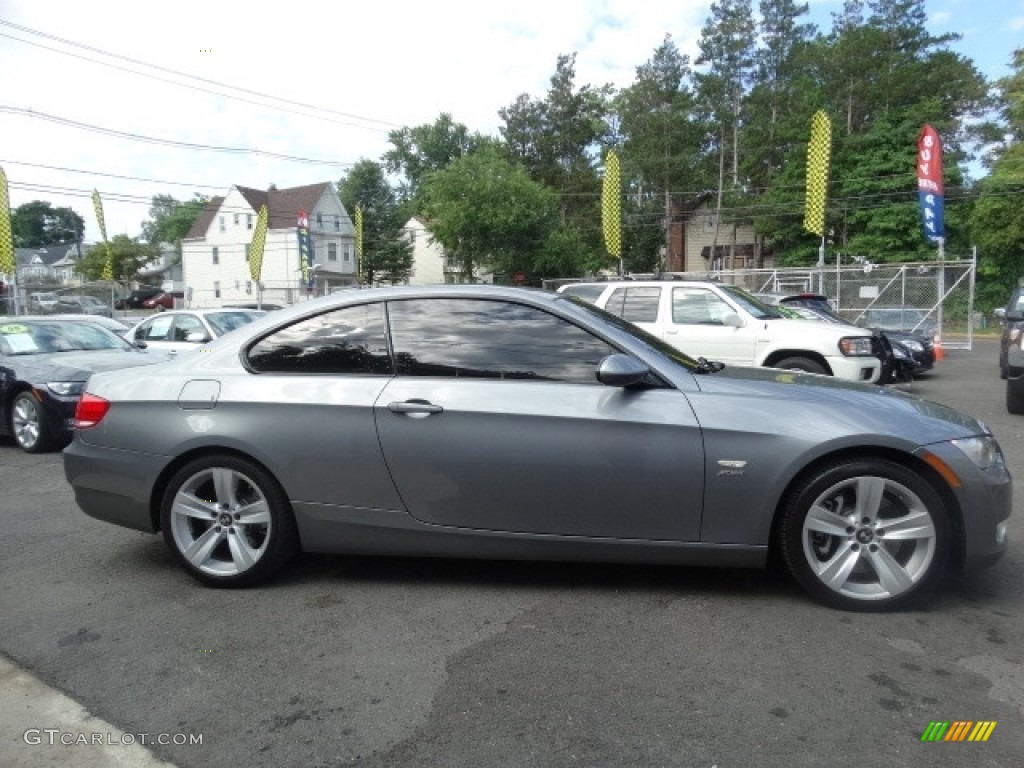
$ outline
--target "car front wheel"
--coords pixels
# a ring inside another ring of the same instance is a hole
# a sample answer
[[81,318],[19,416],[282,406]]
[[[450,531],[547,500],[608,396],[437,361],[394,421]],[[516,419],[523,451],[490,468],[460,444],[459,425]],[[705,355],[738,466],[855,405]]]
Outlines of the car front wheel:
[[824,366],[818,362],[812,359],[803,357],[789,357],[775,363],[773,367],[781,369],[794,370],[822,375],[829,374]]
[[235,456],[220,455],[200,458],[182,467],[172,478],[164,494],[161,507],[161,524],[165,540],[187,571],[200,581],[211,586],[249,586],[267,578],[287,562],[298,551],[298,538],[293,516],[285,494],[271,475],[253,462]]
[[924,477],[902,465],[887,460],[861,459],[838,462],[816,472],[797,487],[784,507],[779,541],[785,562],[798,583],[819,600],[833,606],[852,610],[876,610],[900,607],[929,584],[943,565],[949,537],[948,513],[938,492]]
[[41,405],[30,392],[26,391],[16,395],[12,403],[10,415],[10,422],[11,432],[18,446],[27,453],[42,453],[53,447],[54,441],[48,430]]

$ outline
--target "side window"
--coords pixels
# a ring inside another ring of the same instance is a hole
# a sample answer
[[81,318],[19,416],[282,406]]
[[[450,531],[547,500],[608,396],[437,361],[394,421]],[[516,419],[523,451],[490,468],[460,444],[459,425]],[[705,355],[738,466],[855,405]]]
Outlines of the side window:
[[630,322],[641,322],[652,323],[657,321],[659,303],[661,295],[661,287],[625,287],[614,290],[607,303],[605,309]]
[[398,375],[507,379],[596,384],[595,370],[600,360],[617,351],[605,342],[573,324],[535,308],[505,301],[474,299],[442,299],[438,298],[388,302],[388,313]]
[[383,304],[378,302],[343,308],[321,314],[276,331],[254,344],[248,351],[248,362],[254,370],[262,372],[340,374],[393,374],[393,368],[387,347]]
[[207,335],[206,329],[198,318],[192,315],[185,314],[183,315],[177,315],[174,324],[173,337],[174,341],[182,342],[187,341],[188,334],[198,332]]
[[685,325],[702,324],[722,325],[727,314],[736,312],[716,294],[703,288],[689,288],[675,287],[672,293],[672,323]]
[[150,341],[167,341],[171,340],[171,329],[173,322],[173,316],[159,316],[150,321],[136,332],[135,338]]

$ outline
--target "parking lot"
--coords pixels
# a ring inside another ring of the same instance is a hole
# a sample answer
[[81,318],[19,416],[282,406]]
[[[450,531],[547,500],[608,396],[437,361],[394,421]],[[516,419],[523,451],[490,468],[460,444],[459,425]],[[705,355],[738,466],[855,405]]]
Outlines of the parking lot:
[[[994,340],[975,340],[974,351],[950,350],[933,374],[912,384],[911,393],[954,406],[988,422],[1003,446],[1016,486],[1010,553],[996,567],[967,577],[947,579],[912,610],[889,614],[844,613],[818,606],[785,577],[764,572],[689,568],[306,556],[264,588],[236,591],[203,589],[178,567],[162,540],[95,521],[80,513],[64,480],[60,454],[28,455],[0,442],[0,618],[0,653],[126,733],[201,735],[202,744],[156,744],[154,754],[179,766],[719,766],[1017,766],[1024,751],[1024,603],[1020,538],[1024,488],[1024,417],[1007,415]],[[923,743],[920,738],[931,721],[997,721],[985,743]],[[27,751],[36,764],[75,764],[75,746],[40,744]],[[54,728],[52,723],[0,722],[0,744],[22,744],[25,727]]]

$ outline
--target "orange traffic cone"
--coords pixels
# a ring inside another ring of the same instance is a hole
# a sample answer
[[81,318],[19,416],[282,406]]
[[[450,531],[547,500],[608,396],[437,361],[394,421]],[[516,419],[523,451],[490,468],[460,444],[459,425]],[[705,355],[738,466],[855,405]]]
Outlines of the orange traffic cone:
[[944,354],[941,341],[941,337],[939,335],[935,335],[933,341],[933,345],[935,356],[935,360],[936,362],[944,360]]

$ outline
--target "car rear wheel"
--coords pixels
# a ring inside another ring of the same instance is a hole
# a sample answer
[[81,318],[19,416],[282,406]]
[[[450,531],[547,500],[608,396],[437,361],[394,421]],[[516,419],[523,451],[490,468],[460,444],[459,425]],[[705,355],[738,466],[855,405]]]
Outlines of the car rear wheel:
[[776,368],[801,371],[811,373],[824,375],[828,373],[825,367],[813,359],[802,357],[789,357],[779,361],[772,366]]
[[185,568],[200,581],[211,586],[249,586],[267,578],[287,562],[298,550],[298,537],[292,512],[283,491],[271,475],[253,462],[235,456],[217,455],[197,459],[182,467],[172,478],[164,494],[161,507],[161,524],[165,540]]
[[793,492],[784,508],[779,540],[784,560],[797,582],[820,601],[836,607],[855,610],[878,610],[900,607],[927,586],[941,569],[948,546],[949,530],[948,514],[940,496],[928,480],[904,466],[887,460],[860,459],[838,462],[814,473]]
[[1006,405],[1008,413],[1017,415],[1024,414],[1024,394],[1021,393],[1021,382],[1008,381],[1006,385]]
[[11,406],[10,419],[11,432],[18,446],[27,453],[41,453],[51,449],[54,445],[54,441],[47,428],[43,412],[40,404],[31,392],[25,391],[15,396]]

